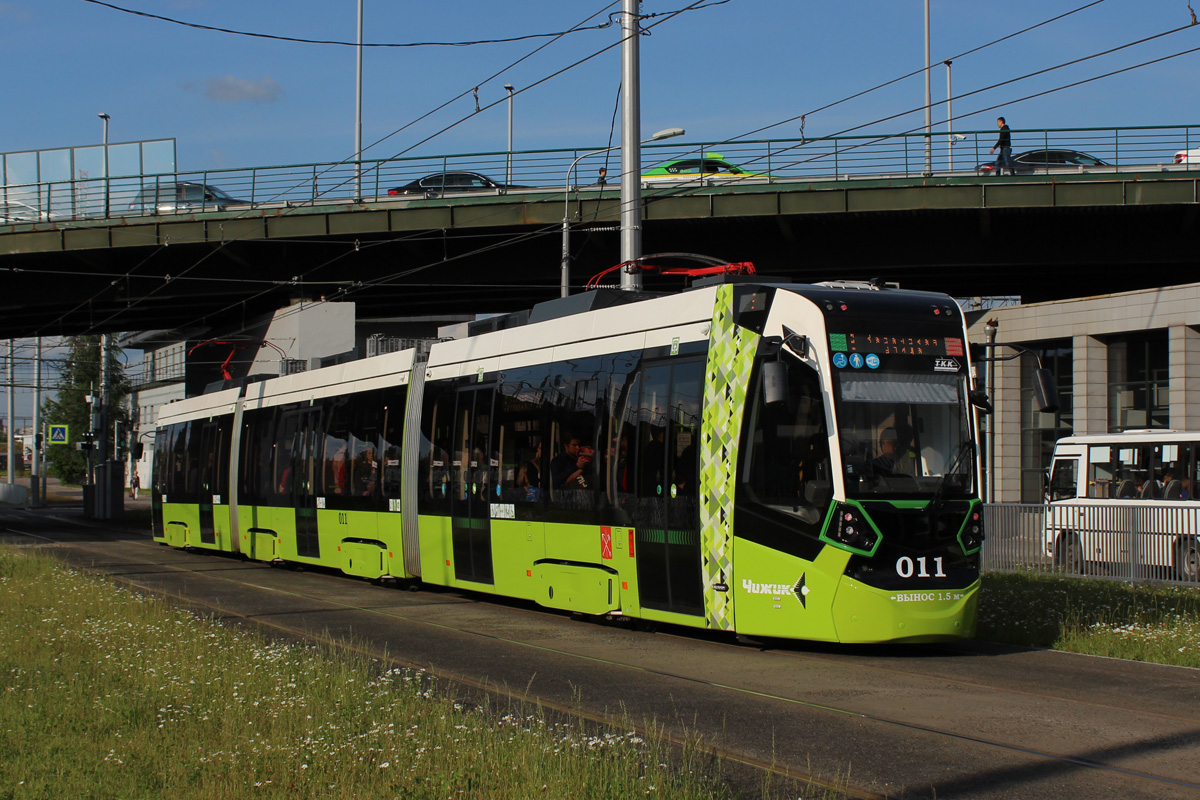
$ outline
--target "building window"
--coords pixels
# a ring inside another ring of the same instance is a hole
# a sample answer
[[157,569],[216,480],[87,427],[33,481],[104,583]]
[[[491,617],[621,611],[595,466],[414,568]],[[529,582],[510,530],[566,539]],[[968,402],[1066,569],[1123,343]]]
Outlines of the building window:
[[1107,341],[1108,359],[1108,420],[1110,433],[1133,429],[1169,428],[1169,348],[1168,333],[1166,329],[1116,337]]
[[[1050,468],[1054,446],[1058,439],[1073,434],[1073,355],[1070,340],[1061,340],[1041,343],[1029,346],[1030,353],[1022,355],[1021,363],[1021,503],[1039,503],[1043,501],[1045,475]],[[1058,392],[1059,407],[1057,412],[1048,413],[1037,410],[1033,385],[1033,375],[1038,366],[1038,357],[1042,366],[1052,373]]]

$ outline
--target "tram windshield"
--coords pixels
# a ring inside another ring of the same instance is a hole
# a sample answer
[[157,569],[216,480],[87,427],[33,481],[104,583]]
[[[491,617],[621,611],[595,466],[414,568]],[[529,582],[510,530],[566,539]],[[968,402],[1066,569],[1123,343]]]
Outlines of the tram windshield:
[[963,497],[974,492],[975,463],[968,412],[966,372],[924,372],[877,370],[838,371],[835,378],[835,401],[847,497],[857,498],[923,496]]

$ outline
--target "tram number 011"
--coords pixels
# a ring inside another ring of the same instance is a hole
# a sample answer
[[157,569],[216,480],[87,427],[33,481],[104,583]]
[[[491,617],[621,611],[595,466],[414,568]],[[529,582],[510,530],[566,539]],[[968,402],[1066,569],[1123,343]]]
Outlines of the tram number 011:
[[932,575],[928,570],[927,557],[919,557],[915,559],[907,556],[901,556],[896,563],[896,571],[899,576],[906,579],[914,577],[923,578],[935,577],[940,578],[946,577],[943,567],[943,557],[937,557],[933,559],[935,571]]

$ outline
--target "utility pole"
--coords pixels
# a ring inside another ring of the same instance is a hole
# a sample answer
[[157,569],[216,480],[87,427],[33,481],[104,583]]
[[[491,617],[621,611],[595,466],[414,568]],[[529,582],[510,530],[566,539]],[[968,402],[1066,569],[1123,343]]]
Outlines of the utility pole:
[[355,132],[354,146],[355,150],[355,200],[361,200],[363,196],[361,183],[362,135],[362,64],[363,42],[363,0],[358,0],[357,7],[357,42]]
[[[621,28],[622,33],[622,152],[621,201],[621,262],[628,262],[641,256],[641,205],[640,104],[639,49],[640,31],[639,0],[622,0]],[[621,271],[621,289],[629,291],[641,290],[641,274]]]

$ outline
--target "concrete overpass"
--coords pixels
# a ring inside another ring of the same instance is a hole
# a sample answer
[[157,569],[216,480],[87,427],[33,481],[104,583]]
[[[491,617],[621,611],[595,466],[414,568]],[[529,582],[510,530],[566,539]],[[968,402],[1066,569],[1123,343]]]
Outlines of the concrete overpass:
[[[0,338],[191,326],[227,326],[296,298],[354,299],[365,316],[507,311],[557,296],[564,188],[438,198],[397,197],[257,206],[246,210],[0,225],[0,271],[6,291],[0,301]],[[644,252],[685,251],[756,263],[760,272],[806,281],[880,276],[909,288],[938,289],[957,296],[1014,295],[1040,300],[1195,282],[1200,172],[1172,166],[1148,166],[1089,173],[995,177],[959,173],[919,177],[793,179],[644,189]],[[619,192],[586,187],[571,193],[573,285],[581,287],[589,276],[618,261]]]

